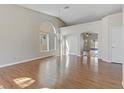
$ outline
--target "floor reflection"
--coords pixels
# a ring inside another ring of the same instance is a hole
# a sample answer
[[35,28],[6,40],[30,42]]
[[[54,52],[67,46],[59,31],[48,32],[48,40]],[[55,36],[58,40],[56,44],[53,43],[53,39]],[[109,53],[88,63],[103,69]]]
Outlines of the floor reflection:
[[43,89],[51,89],[49,88],[40,88]]
[[[45,62],[47,62],[41,65],[40,65],[40,68],[39,68],[39,77],[38,78],[39,78],[39,82],[42,83],[43,86],[45,86],[45,87],[53,86],[56,82],[57,81],[57,74],[54,73],[57,73],[56,67],[57,68],[57,64],[54,63],[56,62],[56,59]],[[50,78],[52,78],[50,79]],[[51,79],[53,79],[51,80]]]
[[66,64],[66,68],[68,69],[70,60],[69,59],[69,55],[66,55],[66,62],[65,60]]
[[42,83],[43,86],[48,87],[56,85],[55,84],[63,81],[62,78],[65,77],[66,77],[66,75],[68,72],[70,61],[69,59],[71,58],[68,56],[64,56],[62,57],[57,57],[56,59],[47,61],[47,62],[41,65],[40,64],[39,77],[39,82]]
[[92,70],[90,71],[98,72],[99,71],[99,67],[98,56],[98,51],[97,50],[95,51],[91,50],[93,51],[87,52],[89,53],[85,52],[84,53],[84,54],[81,59],[82,64],[83,64],[87,65],[88,69]]
[[25,88],[31,85],[36,81],[31,78],[27,77],[20,77],[22,78],[17,78],[13,80],[15,84],[16,84],[21,88]]
[[2,85],[0,85],[0,89],[4,89],[4,86]]

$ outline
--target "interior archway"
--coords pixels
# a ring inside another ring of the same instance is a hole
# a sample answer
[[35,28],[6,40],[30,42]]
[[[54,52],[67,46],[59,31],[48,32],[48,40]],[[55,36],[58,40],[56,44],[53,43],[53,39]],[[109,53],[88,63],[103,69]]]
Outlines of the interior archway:
[[50,51],[55,51],[56,50],[56,46],[57,38],[56,39],[57,35],[56,29],[53,23],[48,21],[45,21],[47,22],[43,22],[41,25],[40,30],[40,40],[41,52]]

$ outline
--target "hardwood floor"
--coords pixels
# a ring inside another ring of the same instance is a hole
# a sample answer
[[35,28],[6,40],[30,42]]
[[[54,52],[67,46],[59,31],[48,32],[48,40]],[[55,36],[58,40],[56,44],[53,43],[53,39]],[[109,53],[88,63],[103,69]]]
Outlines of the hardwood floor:
[[29,62],[19,64],[7,67],[1,68],[0,69],[0,88],[44,88],[49,88],[68,89],[75,88],[73,89],[82,88],[122,88],[121,81],[122,83],[122,66],[121,64],[117,64],[98,61],[95,57],[90,59],[82,58],[75,56],[63,56],[61,57],[51,57],[44,59],[37,60]]

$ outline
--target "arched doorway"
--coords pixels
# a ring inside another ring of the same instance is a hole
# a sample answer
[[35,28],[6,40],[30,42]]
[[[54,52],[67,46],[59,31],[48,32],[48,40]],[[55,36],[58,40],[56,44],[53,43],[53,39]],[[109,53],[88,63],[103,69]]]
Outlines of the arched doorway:
[[45,21],[47,22],[43,22],[41,25],[40,30],[40,46],[41,52],[45,52],[54,51],[57,49],[56,45],[57,47],[56,41],[57,43],[57,34],[56,29],[53,23],[48,21]]

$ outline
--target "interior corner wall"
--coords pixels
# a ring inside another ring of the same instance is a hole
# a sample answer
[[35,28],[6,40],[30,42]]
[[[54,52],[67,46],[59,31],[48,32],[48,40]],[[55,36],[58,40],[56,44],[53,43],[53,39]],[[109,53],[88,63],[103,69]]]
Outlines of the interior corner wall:
[[63,26],[65,24],[58,19],[42,13],[36,12],[32,10],[21,7],[17,5],[0,5],[0,42],[0,66],[1,66],[9,64],[13,64],[17,62],[29,59],[33,59],[41,57],[46,57],[44,56],[52,55],[55,51],[54,52],[50,52],[42,53],[40,51],[40,39],[39,35],[40,31],[40,27],[43,21],[49,21],[53,23],[56,28],[57,32],[59,29],[59,27]]
[[[114,27],[115,27],[119,26],[122,27],[122,13],[115,13],[117,14],[110,15],[106,17],[105,16],[102,20],[102,43],[101,41],[102,45],[101,43],[102,47],[101,50],[102,48],[102,54],[101,52],[102,58],[103,60],[107,62],[111,62],[111,56],[112,50],[111,52],[112,45],[111,47],[112,42],[111,41],[111,37],[112,31],[110,30]],[[121,44],[120,46],[122,46]]]
[[108,22],[108,18],[107,20],[108,17],[104,18],[102,20],[102,30],[101,35],[102,33],[102,37],[101,44],[102,42],[101,55],[101,59],[105,60],[103,61],[108,61],[108,25],[109,27]]

